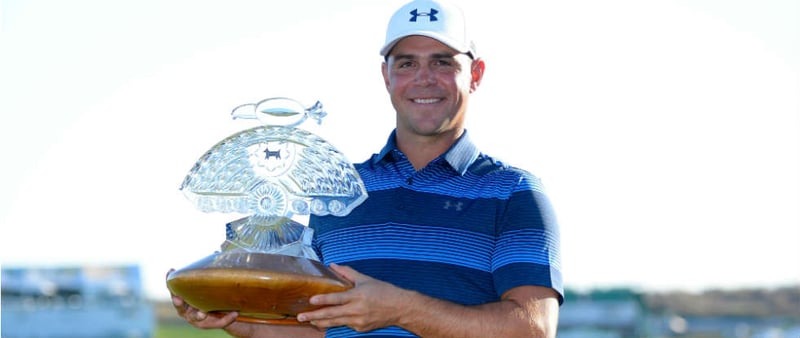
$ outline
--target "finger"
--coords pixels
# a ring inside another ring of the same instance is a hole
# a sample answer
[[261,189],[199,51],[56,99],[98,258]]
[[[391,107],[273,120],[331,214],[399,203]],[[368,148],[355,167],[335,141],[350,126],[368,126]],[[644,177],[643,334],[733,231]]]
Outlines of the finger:
[[201,321],[207,318],[208,314],[200,310],[193,307],[186,302],[181,298],[173,295],[172,300],[173,304],[177,311],[180,316],[191,322],[194,321]]
[[312,296],[309,300],[310,304],[315,305],[342,305],[348,302],[350,299],[349,295],[350,291],[344,291],[342,292],[325,294],[321,294]]
[[188,303],[187,303],[181,298],[177,296],[172,295],[171,297],[172,303],[177,312],[179,316],[184,317],[184,315],[189,307]]
[[203,311],[191,308],[184,317],[188,323],[195,327],[205,329],[213,329],[224,328],[233,323],[238,315],[238,312],[233,312],[225,313],[224,315],[215,313],[214,315]]
[[172,302],[174,307],[179,308],[185,309],[187,307],[187,303],[181,298],[177,296],[172,295],[171,298]]
[[229,323],[234,321],[238,316],[238,312],[236,311],[231,311],[229,312],[218,312],[210,313],[211,317],[213,317],[217,318],[223,322],[227,322]]
[[193,313],[192,318],[195,321],[202,321],[208,318],[208,314],[205,312],[201,311],[197,311]]
[[236,318],[238,317],[239,313],[235,311],[230,311],[232,312],[225,313],[225,315],[221,317],[218,317],[221,324],[220,324],[222,328],[224,328],[235,322]]
[[349,266],[345,266],[339,265],[335,263],[331,263],[330,266],[331,270],[332,270],[341,276],[350,281],[355,283],[357,280],[361,279],[366,276],[358,272]]
[[329,319],[325,319],[323,320],[319,320],[309,321],[309,324],[319,328],[327,328],[337,326],[345,326],[345,323],[337,324],[336,320]]
[[328,307],[312,311],[297,314],[297,320],[301,322],[317,322],[325,320],[330,320],[331,318],[340,317],[343,315],[342,313],[335,311]]
[[325,318],[308,321],[310,322],[308,323],[319,328],[326,328],[340,326],[348,326],[354,320],[348,317],[337,317],[335,318]]

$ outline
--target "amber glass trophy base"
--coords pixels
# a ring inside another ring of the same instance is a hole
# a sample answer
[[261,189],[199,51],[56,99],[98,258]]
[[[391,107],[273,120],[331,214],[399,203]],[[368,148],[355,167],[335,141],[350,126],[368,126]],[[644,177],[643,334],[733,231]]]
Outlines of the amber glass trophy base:
[[275,324],[301,325],[295,318],[298,313],[321,308],[309,304],[309,297],[318,294],[340,292],[350,289],[353,285],[337,275],[316,260],[285,255],[245,252],[223,252],[210,255],[184,268],[171,272],[167,278],[167,286],[172,293],[183,298],[189,305],[215,315],[221,315],[226,312],[239,311],[238,321]]

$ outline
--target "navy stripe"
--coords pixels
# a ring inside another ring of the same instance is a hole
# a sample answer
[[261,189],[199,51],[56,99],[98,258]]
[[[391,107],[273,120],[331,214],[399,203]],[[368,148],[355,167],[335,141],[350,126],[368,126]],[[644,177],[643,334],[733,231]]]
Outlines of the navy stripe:
[[[359,271],[370,271],[372,277],[381,280],[386,281],[403,288],[414,290],[432,297],[467,305],[481,304],[499,300],[500,293],[495,290],[492,274],[463,267],[432,262],[386,259],[371,260],[348,262],[343,263]],[[412,273],[398,274],[397,270],[409,271]]]
[[480,233],[494,236],[496,232],[495,225],[499,223],[500,217],[498,211],[506,208],[503,201],[492,199],[480,199],[474,200],[417,192],[402,188],[369,192],[369,197],[346,217],[328,217],[319,219],[317,226],[323,231],[336,229],[353,224],[383,224],[401,221],[410,224],[453,227],[464,231]]
[[544,265],[518,264],[509,264],[495,271],[495,287],[501,294],[510,289],[522,285],[536,285],[553,288],[560,294],[559,302],[563,302],[563,284],[561,272],[555,268]]

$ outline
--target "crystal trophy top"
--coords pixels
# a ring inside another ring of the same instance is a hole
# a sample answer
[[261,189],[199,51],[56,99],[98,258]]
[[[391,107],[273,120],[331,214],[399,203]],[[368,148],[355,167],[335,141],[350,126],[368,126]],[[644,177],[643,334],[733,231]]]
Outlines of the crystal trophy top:
[[294,215],[345,216],[368,197],[363,182],[354,167],[339,150],[317,135],[296,127],[310,118],[320,123],[326,115],[319,101],[308,109],[294,99],[277,97],[238,106],[232,110],[232,119],[256,119],[263,125],[236,133],[222,140],[205,153],[190,170],[179,189],[200,210],[206,212],[239,213],[247,216],[226,224],[226,240],[222,246],[223,252],[231,250],[282,254],[319,260],[310,248],[312,230],[292,219]]

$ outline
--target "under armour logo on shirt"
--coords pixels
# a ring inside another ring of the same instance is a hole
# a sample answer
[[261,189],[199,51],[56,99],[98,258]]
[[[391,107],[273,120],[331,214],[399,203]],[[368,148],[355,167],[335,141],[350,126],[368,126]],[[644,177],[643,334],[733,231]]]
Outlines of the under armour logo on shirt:
[[456,211],[460,211],[462,210],[463,202],[456,202],[454,203],[448,200],[446,201],[445,201],[443,209],[448,210],[450,210],[451,207],[455,208]]
[[435,9],[431,8],[429,12],[418,12],[418,9],[415,9],[409,13],[412,15],[409,21],[412,22],[417,22],[417,18],[420,16],[425,16],[429,18],[429,21],[433,22],[434,21],[438,21],[438,19],[435,15],[439,12]]

